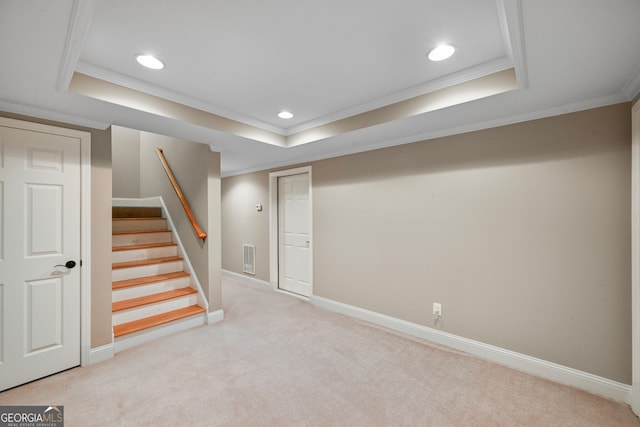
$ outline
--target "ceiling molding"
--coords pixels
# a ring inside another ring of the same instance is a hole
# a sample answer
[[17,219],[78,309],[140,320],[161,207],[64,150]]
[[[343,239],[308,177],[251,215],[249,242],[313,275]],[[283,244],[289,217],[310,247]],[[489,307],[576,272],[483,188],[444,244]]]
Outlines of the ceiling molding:
[[97,0],[74,0],[71,18],[65,43],[64,51],[59,68],[56,89],[60,91],[67,91],[73,75],[73,73],[78,62],[94,16],[97,6]]
[[77,116],[30,105],[0,99],[0,111],[28,116],[31,117],[91,128],[103,130],[107,129],[111,124],[106,122],[102,122],[84,118]]
[[327,115],[314,119],[286,129],[284,135],[288,136],[303,132],[360,114],[404,101],[419,96],[442,89],[463,83],[513,67],[512,62],[509,58],[504,57],[433,80],[428,81],[410,88],[382,97]]
[[215,106],[185,95],[118,73],[103,68],[80,60],[75,69],[79,73],[122,86],[131,89],[161,98],[190,107],[236,121],[271,132],[283,135],[285,131],[284,129],[245,115]]
[[91,76],[75,72],[69,86],[70,91],[92,98],[162,117],[177,120],[253,140],[281,147],[285,146],[286,140],[282,135],[274,133],[240,122],[179,103]]
[[76,71],[82,74],[184,105],[287,137],[360,114],[364,113],[443,89],[457,85],[505,70],[513,67],[512,62],[509,58],[504,57],[415,86],[411,88],[321,117],[287,129],[281,128],[241,114],[214,106],[176,92],[126,76],[80,60],[76,67]]
[[[63,58],[64,70],[60,72],[58,86],[64,90],[68,89],[73,78],[73,71],[89,77],[134,91],[133,99],[126,100],[124,106],[142,105],[165,114],[170,110],[181,109],[188,117],[201,116],[196,121],[203,126],[220,130],[217,126],[221,124],[223,128],[233,128],[235,134],[259,141],[282,146],[294,146],[336,135],[340,133],[388,121],[380,117],[386,114],[393,116],[390,120],[404,118],[391,113],[403,108],[404,104],[445,89],[451,88],[513,68],[519,64],[515,72],[517,87],[526,87],[526,74],[523,51],[520,0],[496,0],[496,4],[506,55],[476,66],[404,89],[291,127],[285,128],[233,111],[203,101],[81,60],[81,52],[92,22],[97,0],[74,0],[73,14]],[[139,102],[143,93],[157,99],[153,103]],[[102,93],[100,99],[113,101],[114,96]],[[158,109],[160,98],[171,104]],[[346,126],[349,130],[335,130]],[[205,118],[206,113],[212,117]]]
[[[465,80],[472,74],[468,72],[445,80],[440,84],[444,87],[418,96],[358,114],[292,135],[286,136],[218,115],[115,82],[111,79],[103,79],[76,71],[69,86],[69,90],[89,97],[167,118],[178,120],[249,139],[282,147],[292,147],[317,141],[360,129],[425,113],[517,89],[514,70],[512,67],[473,79]],[[484,67],[481,72],[475,72],[482,75],[489,68]],[[450,82],[463,80],[467,81],[451,85]],[[505,62],[497,62],[500,68]],[[87,65],[82,64],[81,69]]]
[[529,86],[526,58],[526,54],[524,36],[524,30],[521,0],[497,0],[498,13],[504,44],[510,58],[516,71],[516,77],[520,89],[526,90]]
[[336,136],[348,132],[414,116],[473,101],[517,89],[517,84],[513,67],[504,70],[429,92],[422,95],[391,104],[305,131],[287,137],[287,147],[292,147]]
[[283,162],[275,162],[257,167],[221,173],[223,178],[272,169],[322,160],[407,144],[489,129],[535,120],[547,118],[616,104],[629,101],[622,93],[578,102],[567,105],[547,108],[523,114],[502,117],[497,119],[482,121],[435,131],[432,131],[363,146],[351,146],[345,149],[328,153],[315,155]]

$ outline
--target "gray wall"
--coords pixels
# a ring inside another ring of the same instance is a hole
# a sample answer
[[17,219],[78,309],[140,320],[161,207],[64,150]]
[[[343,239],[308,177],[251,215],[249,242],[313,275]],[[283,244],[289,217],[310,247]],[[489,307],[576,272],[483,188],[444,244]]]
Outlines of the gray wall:
[[130,198],[140,198],[140,132],[136,130],[116,126],[112,126],[112,133],[113,187],[113,197]]
[[[568,366],[628,384],[631,380],[630,140],[630,104],[613,106],[322,161],[313,162],[314,294]],[[241,273],[241,243],[256,243],[258,278],[268,281],[268,214],[257,214],[252,206],[261,201],[268,213],[268,171],[222,179],[223,268]],[[433,301],[442,303],[444,319],[435,326],[431,312]]]

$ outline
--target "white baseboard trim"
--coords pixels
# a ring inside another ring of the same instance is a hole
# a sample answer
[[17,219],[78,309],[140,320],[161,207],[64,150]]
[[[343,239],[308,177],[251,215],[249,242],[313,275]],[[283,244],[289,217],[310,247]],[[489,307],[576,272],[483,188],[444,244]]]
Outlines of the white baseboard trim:
[[278,293],[291,297],[307,302],[309,302],[310,298],[310,297],[294,293],[286,290],[278,289],[276,287],[275,292]]
[[272,285],[268,282],[241,274],[226,270],[223,269],[222,272],[223,277],[226,277],[244,284],[266,290],[273,290]]
[[224,320],[224,313],[223,309],[218,309],[218,310],[208,313],[207,312],[206,323],[208,324],[212,324],[220,322]]
[[310,302],[319,307],[362,320],[406,334],[420,338],[483,358],[495,363],[520,370],[559,383],[575,387],[614,400],[630,404],[631,396],[631,386],[582,371],[491,345],[462,337],[375,312],[317,296],[311,296]]
[[89,365],[105,361],[114,357],[115,353],[115,348],[113,342],[102,346],[90,349],[89,354]]

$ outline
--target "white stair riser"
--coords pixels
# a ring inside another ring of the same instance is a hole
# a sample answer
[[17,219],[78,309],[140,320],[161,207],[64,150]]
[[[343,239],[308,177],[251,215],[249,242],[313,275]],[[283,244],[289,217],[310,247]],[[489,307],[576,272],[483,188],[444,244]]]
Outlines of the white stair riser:
[[190,279],[188,276],[180,278],[143,285],[129,287],[127,288],[117,289],[112,292],[112,302],[122,301],[129,299],[153,294],[182,288],[186,287],[190,287]]
[[112,252],[112,262],[115,263],[148,259],[165,257],[176,256],[177,254],[177,246],[163,246],[163,247],[139,249],[116,251]]
[[162,218],[154,218],[152,219],[121,220],[116,220],[112,221],[112,232],[131,231],[160,230],[167,230],[167,223],[166,219]]
[[144,244],[163,243],[172,241],[171,231],[160,231],[154,233],[128,234],[116,235],[112,236],[112,246],[123,246]]
[[118,281],[136,278],[156,275],[181,271],[183,270],[183,261],[173,261],[171,262],[167,262],[149,265],[124,268],[112,270],[112,281]]
[[199,314],[186,318],[182,319],[166,324],[147,329],[122,336],[115,339],[115,352],[117,353],[135,346],[144,343],[181,331],[204,325],[206,321],[206,314]]
[[117,325],[137,320],[186,307],[197,304],[197,294],[191,294],[189,295],[139,307],[131,309],[113,313],[113,325]]

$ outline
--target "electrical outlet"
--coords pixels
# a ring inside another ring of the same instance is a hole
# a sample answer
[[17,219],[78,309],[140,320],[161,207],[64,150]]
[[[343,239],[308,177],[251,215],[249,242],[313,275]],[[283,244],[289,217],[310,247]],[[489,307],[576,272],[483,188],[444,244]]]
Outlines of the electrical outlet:
[[442,316],[442,307],[440,303],[433,302],[433,315],[437,318]]

